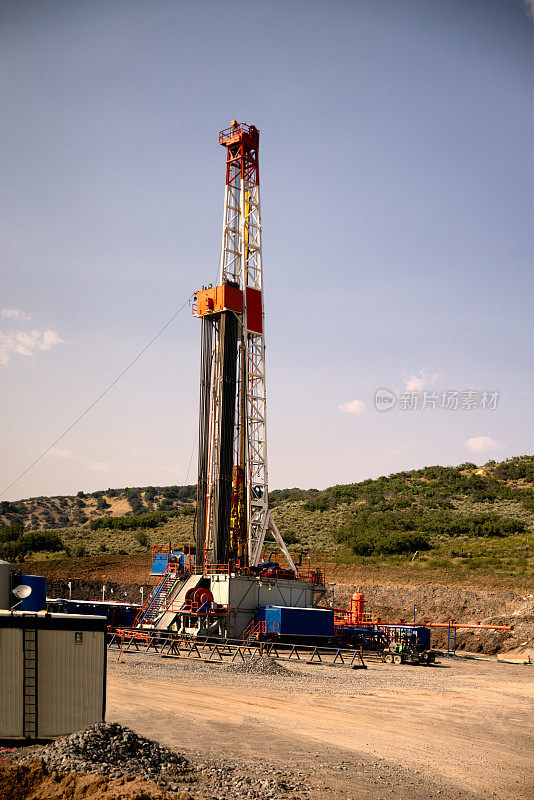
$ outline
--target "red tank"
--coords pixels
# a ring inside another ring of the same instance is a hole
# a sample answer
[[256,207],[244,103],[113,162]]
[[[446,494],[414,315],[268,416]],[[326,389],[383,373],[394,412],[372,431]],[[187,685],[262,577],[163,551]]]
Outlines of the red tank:
[[351,624],[355,625],[362,624],[364,617],[364,605],[365,603],[364,594],[360,590],[352,595],[350,602],[350,618]]

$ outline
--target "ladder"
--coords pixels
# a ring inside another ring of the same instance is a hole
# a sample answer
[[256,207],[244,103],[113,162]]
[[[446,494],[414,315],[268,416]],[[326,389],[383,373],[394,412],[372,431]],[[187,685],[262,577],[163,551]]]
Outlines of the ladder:
[[23,683],[24,712],[23,723],[23,735],[27,738],[36,738],[38,730],[37,681],[37,631],[34,629],[23,629],[23,664],[24,668]]
[[168,595],[178,579],[174,573],[170,572],[165,572],[158,585],[157,584],[135,619],[133,627],[137,627],[141,625],[150,625],[156,620],[160,613],[166,609]]

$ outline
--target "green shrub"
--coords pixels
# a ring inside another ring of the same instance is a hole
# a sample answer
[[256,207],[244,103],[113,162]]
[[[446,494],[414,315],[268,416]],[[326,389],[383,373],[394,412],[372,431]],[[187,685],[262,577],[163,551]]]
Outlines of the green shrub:
[[329,502],[326,496],[323,495],[316,498],[309,500],[303,504],[303,508],[308,511],[324,511],[328,509],[331,504]]
[[411,532],[402,533],[398,532],[393,533],[359,532],[351,536],[346,540],[356,555],[367,556],[377,554],[397,554],[430,549],[430,544],[427,538],[423,534]]
[[16,541],[24,532],[23,525],[17,522],[14,522],[0,530],[0,542],[9,542]]
[[140,546],[146,548],[150,545],[150,540],[148,534],[144,531],[140,530],[135,534],[135,538]]
[[169,515],[159,512],[154,512],[135,516],[111,517],[102,517],[91,521],[89,526],[92,530],[105,529],[126,530],[149,529],[157,527],[167,521]]
[[181,516],[191,516],[195,514],[196,512],[195,506],[191,505],[187,505],[187,506],[182,507],[179,512]]
[[0,557],[9,560],[15,561],[22,560],[27,557],[29,553],[36,552],[57,552],[64,549],[64,545],[58,534],[51,531],[30,531],[23,534],[23,527],[19,524],[15,523],[3,529],[0,533]]

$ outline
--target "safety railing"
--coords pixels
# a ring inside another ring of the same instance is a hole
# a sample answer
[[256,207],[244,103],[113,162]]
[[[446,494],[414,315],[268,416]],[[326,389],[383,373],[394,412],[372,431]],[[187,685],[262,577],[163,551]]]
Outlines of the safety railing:
[[196,566],[192,569],[192,573],[197,575],[202,574],[208,575],[217,574],[232,574],[236,572],[236,566],[231,564],[228,563],[224,564],[207,564],[202,568],[201,566],[197,567]]
[[208,615],[227,616],[230,614],[231,606],[230,604],[214,604],[209,601],[204,601],[203,603],[178,601],[171,601],[167,607],[167,611],[189,613],[197,615]]
[[[154,544],[152,548],[152,563],[154,563],[156,556],[166,556],[167,562],[166,571],[170,571],[175,573],[183,571],[180,568],[180,564],[170,561],[173,551],[171,543],[170,541],[162,544]],[[192,564],[191,559],[191,543],[181,545],[176,549],[184,553],[184,559],[183,570],[191,573],[191,568]],[[187,562],[185,559],[187,556]]]
[[163,631],[142,631],[127,629],[108,629],[107,643],[109,652],[118,652],[118,661],[124,653],[132,652],[142,654],[220,663],[229,663],[240,662],[262,656],[269,656],[280,660],[301,662],[307,664],[318,664],[329,667],[366,668],[362,648],[354,649],[300,645],[283,644],[276,642],[255,642],[252,638],[248,641],[227,639],[217,640],[180,633]]
[[[326,581],[326,570],[327,558],[326,554],[309,553],[290,553],[297,570],[294,574],[295,579],[303,581],[308,581],[314,584],[324,585]],[[281,552],[264,550],[262,556],[266,562],[278,562],[285,561],[285,554]]]
[[345,609],[334,608],[334,625],[376,625],[387,624],[389,616],[377,615],[370,612],[365,612],[362,614]]
[[152,561],[156,555],[169,555],[171,551],[171,546],[170,542],[163,544],[154,544],[152,547]]
[[254,137],[259,135],[258,129],[245,123],[237,123],[219,132],[219,143],[223,144],[230,138],[240,133],[246,133]]
[[162,599],[163,593],[173,585],[174,581],[172,574],[167,571],[163,573],[163,574],[158,584],[154,588],[147,600],[138,613],[134,621],[134,627],[141,624],[146,617],[152,612],[157,610],[159,613],[158,602]]
[[271,634],[279,634],[280,630],[279,622],[263,620],[257,622],[253,620],[247,627],[243,633],[243,641],[248,641],[259,638],[259,636]]

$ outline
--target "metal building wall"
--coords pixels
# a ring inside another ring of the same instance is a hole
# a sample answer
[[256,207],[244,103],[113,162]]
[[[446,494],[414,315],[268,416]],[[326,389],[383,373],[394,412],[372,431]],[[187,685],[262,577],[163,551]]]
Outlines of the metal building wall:
[[23,633],[20,628],[0,628],[0,673],[2,701],[0,703],[0,737],[5,738],[19,738],[23,736],[23,712],[24,708],[23,695],[23,654],[22,639]]
[[307,608],[313,606],[313,586],[307,582],[284,579],[279,579],[275,581],[261,581],[253,577],[243,576],[213,575],[211,579],[211,589],[215,602],[230,606],[230,612],[228,634],[229,638],[239,638],[252,620],[257,606],[275,605]]
[[[101,719],[104,702],[103,665],[105,646],[104,633],[100,631],[48,630],[38,630],[38,695],[39,699],[38,732],[40,737],[57,736],[81,729]],[[76,642],[76,636],[81,634],[82,642]]]

